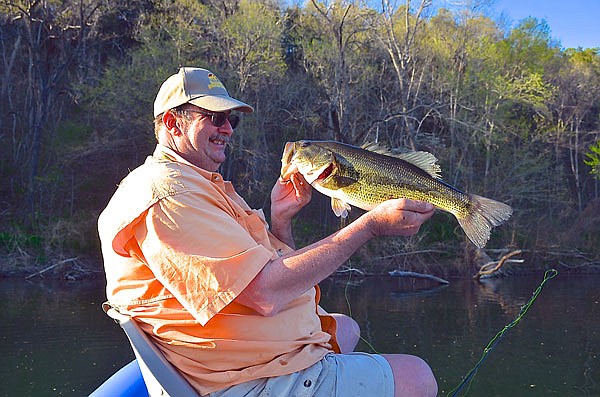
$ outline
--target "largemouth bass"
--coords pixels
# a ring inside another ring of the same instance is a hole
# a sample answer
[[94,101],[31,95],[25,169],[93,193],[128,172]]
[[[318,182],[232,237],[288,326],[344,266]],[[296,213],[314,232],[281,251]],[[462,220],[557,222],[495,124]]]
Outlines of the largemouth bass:
[[281,178],[286,181],[294,173],[299,172],[318,191],[330,197],[332,209],[337,216],[347,217],[351,205],[369,211],[383,201],[395,198],[405,198],[428,202],[440,209],[452,213],[457,219],[468,238],[479,248],[483,248],[489,239],[492,227],[497,226],[509,219],[512,214],[512,208],[504,203],[472,194],[465,193],[442,181],[436,157],[427,152],[394,153],[376,144],[368,144],[361,147],[357,147],[333,141],[312,141],[305,140],[286,143],[282,159]]

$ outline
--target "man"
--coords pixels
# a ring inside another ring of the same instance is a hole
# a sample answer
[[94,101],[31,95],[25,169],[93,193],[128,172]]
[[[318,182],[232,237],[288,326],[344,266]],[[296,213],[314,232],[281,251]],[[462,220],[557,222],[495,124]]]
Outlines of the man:
[[215,75],[204,69],[186,67],[167,79],[160,88],[154,104],[155,131],[158,144],[153,155],[124,179],[98,221],[107,278],[107,295],[111,304],[134,318],[167,358],[202,395],[221,396],[436,396],[437,386],[430,368],[419,358],[407,355],[375,355],[352,352],[358,340],[359,326],[347,316],[328,314],[318,306],[319,294],[317,284],[335,271],[362,245],[376,236],[414,234],[433,213],[432,205],[408,200],[388,200],[332,235],[307,247],[295,251],[291,225],[292,218],[311,200],[311,188],[299,173],[288,181],[278,180],[271,192],[271,228],[266,223],[261,210],[252,210],[217,171],[226,158],[225,149],[239,120],[231,111],[252,112],[252,107],[231,97]]

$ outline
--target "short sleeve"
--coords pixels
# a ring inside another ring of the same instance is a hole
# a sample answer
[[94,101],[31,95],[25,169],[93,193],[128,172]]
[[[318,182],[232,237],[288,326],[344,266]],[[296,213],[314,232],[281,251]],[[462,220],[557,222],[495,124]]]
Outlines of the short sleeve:
[[273,256],[272,250],[256,242],[249,231],[242,226],[245,222],[238,220],[245,215],[237,213],[224,202],[207,194],[194,192],[189,192],[162,199],[150,208],[145,219],[136,229],[136,236],[146,260],[156,277],[193,316],[203,325],[228,304],[242,291]]

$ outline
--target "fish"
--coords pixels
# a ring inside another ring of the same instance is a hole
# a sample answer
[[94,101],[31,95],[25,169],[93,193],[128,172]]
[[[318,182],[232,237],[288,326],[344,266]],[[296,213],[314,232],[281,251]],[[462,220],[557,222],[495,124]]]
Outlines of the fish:
[[484,248],[490,237],[492,228],[500,225],[509,219],[513,211],[509,205],[492,199],[464,192],[443,181],[441,175],[441,170],[434,155],[424,151],[397,153],[377,143],[367,143],[359,147],[335,141],[302,140],[286,143],[281,160],[281,180],[287,180],[295,173],[300,173],[311,186],[321,193],[331,198],[331,207],[336,216],[346,217],[353,206],[368,211],[387,199],[404,198],[427,202],[439,209],[453,214],[471,242],[479,248]]

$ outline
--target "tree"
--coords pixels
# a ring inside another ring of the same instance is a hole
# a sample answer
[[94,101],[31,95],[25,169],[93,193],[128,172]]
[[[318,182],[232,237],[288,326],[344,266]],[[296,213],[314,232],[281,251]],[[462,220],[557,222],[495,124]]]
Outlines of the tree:
[[[281,12],[272,3],[265,1],[240,0],[235,10],[223,23],[221,27],[223,63],[224,67],[228,72],[225,76],[230,91],[252,103],[262,113],[261,117],[246,117],[240,128],[244,133],[234,134],[234,147],[223,170],[226,177],[231,178],[234,174],[240,176],[248,182],[245,187],[248,192],[268,190],[265,181],[272,171],[269,167],[264,166],[269,163],[270,152],[267,119],[276,118],[277,110],[272,108],[270,99],[284,75],[286,68],[282,46],[283,28]],[[269,180],[269,185],[273,182]]]
[[378,37],[382,46],[390,57],[395,73],[395,80],[398,90],[396,99],[398,103],[396,109],[390,109],[390,115],[386,118],[399,117],[402,121],[401,133],[407,136],[406,142],[414,151],[416,147],[417,121],[418,109],[422,106],[420,92],[424,78],[428,70],[428,61],[419,62],[419,54],[417,45],[418,37],[425,28],[425,22],[424,14],[432,5],[431,0],[419,0],[413,10],[410,0],[406,0],[403,4],[399,4],[394,0],[383,0],[382,5],[381,21]]
[[52,206],[52,191],[55,180],[49,177],[48,170],[57,161],[54,143],[57,126],[64,116],[66,106],[71,104],[70,81],[75,80],[79,77],[81,62],[86,59],[88,44],[94,36],[98,13],[102,3],[98,0],[73,1],[39,0],[21,0],[13,2],[5,1],[0,5],[1,14],[0,33],[3,39],[1,48],[4,65],[1,105],[5,110],[1,116],[0,126],[5,131],[0,138],[5,140],[3,146],[13,150],[4,152],[6,162],[13,166],[7,189],[23,199],[15,202],[24,202],[30,223],[41,213],[44,204]]
[[370,47],[369,38],[365,33],[371,29],[372,12],[352,2],[341,1],[321,2],[313,0],[307,5],[302,22],[303,32],[301,43],[306,72],[313,76],[315,82],[323,91],[327,99],[324,121],[326,132],[323,137],[330,137],[336,140],[354,143],[359,139],[351,125],[351,118],[354,111],[360,112],[359,107],[354,108],[352,104],[360,104],[361,92],[354,88],[364,75],[359,70],[367,71],[371,63],[369,58],[364,56],[365,48]]
[[579,211],[583,210],[589,194],[598,195],[595,193],[586,193],[588,183],[595,186],[596,182],[589,182],[589,175],[580,168],[586,147],[591,145],[597,135],[599,124],[598,115],[600,111],[600,57],[597,49],[580,50],[570,49],[565,52],[560,68],[549,76],[558,88],[556,99],[552,105],[554,116],[554,127],[551,135],[554,142],[558,165],[565,164],[569,171],[571,192]]

